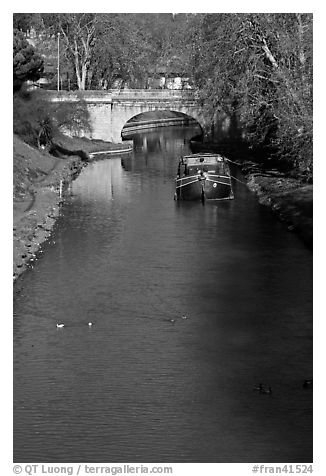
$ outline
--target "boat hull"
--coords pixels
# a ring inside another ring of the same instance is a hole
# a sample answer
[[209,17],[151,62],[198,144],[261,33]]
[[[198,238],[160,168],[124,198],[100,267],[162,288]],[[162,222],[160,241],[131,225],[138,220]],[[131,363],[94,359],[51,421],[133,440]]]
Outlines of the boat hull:
[[224,176],[213,176],[209,175],[203,179],[203,178],[196,176],[189,176],[176,179],[176,198],[179,200],[219,200],[234,199],[230,177]]

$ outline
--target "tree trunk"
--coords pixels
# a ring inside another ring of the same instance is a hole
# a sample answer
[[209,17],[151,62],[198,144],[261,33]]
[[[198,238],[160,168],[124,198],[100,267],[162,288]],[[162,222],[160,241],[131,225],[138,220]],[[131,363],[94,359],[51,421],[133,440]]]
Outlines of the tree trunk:
[[301,13],[296,13],[296,17],[298,22],[298,27],[299,47],[299,59],[301,66],[304,66],[306,61],[306,56],[305,54],[303,44],[304,46],[304,26],[302,22],[302,17]]
[[75,69],[76,74],[78,89],[80,90],[82,89],[81,84],[82,86],[82,80],[80,72],[80,68],[78,50],[77,40],[75,38],[74,43],[74,51]]
[[86,87],[87,70],[87,65],[85,62],[82,66],[81,84],[80,87],[81,90],[85,90],[86,89],[85,85]]
[[67,47],[73,55],[74,61],[74,67],[76,75],[78,90],[86,90],[88,71],[90,65],[91,53],[91,48],[90,43],[93,38],[95,29],[93,25],[88,24],[83,27],[80,21],[73,18],[72,24],[74,27],[74,31],[69,35],[61,25],[61,30],[65,39]]
[[87,78],[87,89],[91,89],[93,76],[93,69],[89,68],[88,67]]
[[265,54],[267,58],[270,62],[274,68],[278,68],[278,64],[275,58],[271,52],[266,42],[265,38],[262,37],[261,39],[263,43],[263,44],[262,48],[265,53]]

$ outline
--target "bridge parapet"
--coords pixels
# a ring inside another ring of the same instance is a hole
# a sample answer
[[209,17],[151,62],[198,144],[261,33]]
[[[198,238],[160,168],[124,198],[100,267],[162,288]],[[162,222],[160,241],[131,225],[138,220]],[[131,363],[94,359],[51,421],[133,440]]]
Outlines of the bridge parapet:
[[47,94],[51,102],[73,102],[84,101],[88,103],[112,103],[112,93],[105,91],[97,91],[89,90],[87,91],[47,91]]
[[126,89],[120,90],[116,89],[107,90],[112,94],[112,98],[120,100],[123,99],[140,99],[144,98],[146,100],[154,99],[157,100],[194,100],[197,96],[195,90],[181,90],[173,89],[175,90],[161,89]]
[[114,101],[122,102],[120,101],[160,101],[164,102],[169,101],[181,101],[192,102],[197,99],[197,93],[193,90],[169,90],[123,89],[109,89],[111,90],[100,91],[96,90],[76,91],[47,91],[51,102],[71,102],[84,101],[88,103],[111,103]]

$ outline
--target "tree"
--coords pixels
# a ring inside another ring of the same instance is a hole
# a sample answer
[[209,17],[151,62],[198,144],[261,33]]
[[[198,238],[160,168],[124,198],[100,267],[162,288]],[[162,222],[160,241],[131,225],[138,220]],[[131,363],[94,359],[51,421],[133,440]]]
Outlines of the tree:
[[119,80],[121,85],[127,84],[132,87],[145,87],[149,72],[155,62],[155,54],[156,50],[153,46],[150,33],[153,25],[149,28],[151,15],[141,14],[103,14],[97,24],[96,40],[94,50],[93,61],[89,68],[92,70],[93,87],[99,87],[101,83],[105,82],[111,88],[115,81]]
[[195,82],[198,88],[203,108],[213,116],[216,111],[223,110],[229,114],[236,113],[244,135],[251,145],[263,147],[270,154],[274,152],[276,156],[297,164],[302,170],[310,170],[312,162],[312,16],[308,14],[210,14],[195,16],[192,20],[193,25],[190,29],[190,61]]
[[72,58],[77,81],[78,90],[85,90],[90,70],[90,66],[92,61],[93,51],[95,41],[94,36],[95,36],[97,16],[94,14],[68,14],[64,15],[61,15],[61,29],[68,53],[68,56]]
[[50,148],[55,137],[59,135],[60,130],[64,129],[74,135],[81,130],[88,132],[90,131],[89,115],[86,103],[81,100],[74,103],[50,102],[47,92],[40,89],[32,91],[28,91],[23,88],[14,96],[13,119],[14,133],[20,136],[21,139],[33,146]]
[[13,16],[13,28],[23,32],[25,33],[29,32],[32,26],[33,22],[33,14],[29,13],[14,13]]
[[59,22],[60,30],[63,36],[68,52],[73,59],[77,81],[77,83],[79,90],[85,90],[88,73],[92,58],[92,52],[94,45],[94,38],[96,29],[97,15],[93,14],[79,13],[75,14],[59,14]]
[[92,60],[92,56],[95,40],[96,25],[98,20],[99,15],[91,13],[68,13],[52,14],[43,13],[41,16],[44,27],[49,34],[56,35],[60,33],[64,47],[62,51],[73,65],[74,70],[77,82],[77,86],[79,90],[85,90],[87,82],[89,70]]
[[15,29],[13,39],[13,86],[14,92],[19,90],[25,81],[30,80],[35,81],[40,78],[44,68],[43,59],[35,51],[32,45],[30,45],[22,33]]
[[133,26],[127,24],[126,20],[122,14],[105,14],[99,20],[97,24],[97,31],[92,64],[90,66],[91,86],[96,89],[102,86],[111,87],[117,79],[123,84],[129,80],[133,62],[137,57],[137,51],[133,51],[133,58],[130,62],[128,56],[130,36]]

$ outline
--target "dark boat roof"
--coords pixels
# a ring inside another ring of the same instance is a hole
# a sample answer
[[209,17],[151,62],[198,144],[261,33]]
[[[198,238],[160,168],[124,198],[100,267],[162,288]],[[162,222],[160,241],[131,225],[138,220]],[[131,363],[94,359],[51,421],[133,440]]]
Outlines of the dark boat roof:
[[185,164],[189,165],[204,164],[216,164],[225,161],[225,159],[222,155],[218,154],[208,153],[197,153],[199,154],[195,154],[184,156],[182,158],[182,163]]

